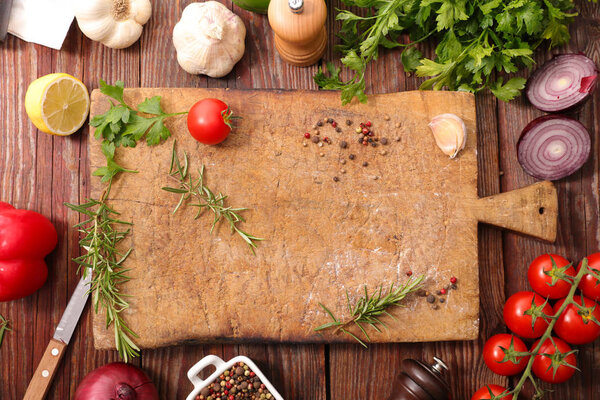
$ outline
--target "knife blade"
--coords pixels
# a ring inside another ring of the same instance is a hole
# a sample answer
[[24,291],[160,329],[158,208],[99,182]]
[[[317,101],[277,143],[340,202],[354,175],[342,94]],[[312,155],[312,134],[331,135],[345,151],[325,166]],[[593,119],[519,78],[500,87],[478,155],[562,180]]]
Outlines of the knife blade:
[[91,280],[91,271],[88,270],[86,276],[81,278],[74,291],[69,301],[61,319],[31,380],[23,400],[41,400],[45,398],[55,373],[68,345],[89,297],[89,288]]

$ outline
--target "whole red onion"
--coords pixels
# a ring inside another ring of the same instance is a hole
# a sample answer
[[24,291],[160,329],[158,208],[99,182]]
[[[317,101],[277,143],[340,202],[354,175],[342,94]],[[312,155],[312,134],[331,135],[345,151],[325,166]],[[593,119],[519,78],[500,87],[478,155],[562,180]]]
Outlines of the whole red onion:
[[118,362],[108,364],[93,371],[87,375],[79,385],[75,394],[75,400],[158,400],[159,398],[156,388],[144,371],[132,365]]

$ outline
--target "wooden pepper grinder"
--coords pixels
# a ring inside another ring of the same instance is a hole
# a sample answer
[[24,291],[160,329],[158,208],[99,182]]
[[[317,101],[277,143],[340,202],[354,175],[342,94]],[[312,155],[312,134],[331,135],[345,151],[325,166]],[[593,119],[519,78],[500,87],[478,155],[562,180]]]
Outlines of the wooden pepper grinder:
[[325,50],[327,39],[325,25],[327,9],[324,0],[271,0],[268,9],[268,19],[274,34],[275,45],[282,59],[291,64],[298,66],[308,66],[318,62]]
[[388,400],[449,400],[450,389],[448,384],[444,378],[443,374],[448,368],[441,359],[434,357],[435,364],[430,366],[420,361],[409,359],[402,360],[402,367],[403,371],[396,379],[393,386],[393,393]]

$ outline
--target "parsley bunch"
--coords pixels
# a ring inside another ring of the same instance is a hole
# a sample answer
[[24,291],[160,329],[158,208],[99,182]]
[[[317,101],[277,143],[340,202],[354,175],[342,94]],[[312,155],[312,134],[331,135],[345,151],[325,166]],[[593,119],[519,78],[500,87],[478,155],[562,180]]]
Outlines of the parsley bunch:
[[[495,73],[513,73],[535,64],[531,56],[536,48],[547,39],[550,48],[566,43],[570,39],[568,25],[576,14],[571,11],[575,5],[569,0],[359,0],[341,0],[345,5],[366,9],[362,16],[347,10],[339,10],[336,19],[343,22],[339,35],[342,42],[337,48],[343,55],[341,62],[355,73],[346,83],[340,79],[340,69],[328,63],[328,77],[321,68],[313,79],[322,89],[341,90],[342,103],[346,104],[356,97],[362,102],[366,102],[365,89],[365,70],[368,63],[377,59],[380,45],[386,48],[404,47],[401,57],[405,72],[414,72],[421,77],[429,77],[419,88],[438,90],[445,88],[476,93],[488,87],[495,96],[504,101],[509,101],[518,95],[525,84],[525,78],[513,78],[504,83],[504,78]],[[429,38],[437,40],[434,59],[423,57],[417,44]],[[399,42],[402,34],[408,34],[410,42],[406,44]]]
[[[148,146],[157,145],[171,136],[171,132],[164,124],[164,119],[169,117],[186,114],[188,112],[170,113],[165,113],[161,106],[161,96],[147,98],[134,109],[125,103],[123,97],[124,85],[123,81],[117,81],[115,85],[108,85],[104,80],[100,80],[100,91],[117,102],[111,101],[111,108],[103,114],[94,116],[90,121],[90,125],[96,128],[94,135],[96,139],[102,139],[102,151],[107,161],[107,165],[94,171],[93,176],[102,176],[102,182],[107,182],[120,172],[137,172],[126,169],[117,164],[114,160],[115,149],[120,146],[127,147],[134,147],[145,135]],[[145,116],[139,113],[150,115]]]

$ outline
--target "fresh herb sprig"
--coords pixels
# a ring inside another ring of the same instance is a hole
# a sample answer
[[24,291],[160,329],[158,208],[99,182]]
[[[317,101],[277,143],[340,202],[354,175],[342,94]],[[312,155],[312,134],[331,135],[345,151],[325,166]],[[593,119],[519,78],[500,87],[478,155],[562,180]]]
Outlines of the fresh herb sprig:
[[[322,309],[328,314],[332,321],[324,324],[314,329],[316,331],[320,331],[331,328],[335,328],[335,332],[340,331],[350,336],[363,346],[367,347],[365,340],[370,343],[371,339],[363,325],[370,326],[378,332],[382,332],[379,326],[387,327],[380,318],[383,314],[395,319],[395,317],[387,311],[392,307],[401,305],[402,300],[409,294],[418,290],[423,282],[424,276],[422,275],[414,279],[410,277],[407,282],[395,288],[393,282],[386,294],[383,284],[370,296],[366,284],[364,287],[364,295],[358,298],[353,305],[347,290],[346,297],[349,316],[345,319],[338,319],[324,304],[319,303]],[[365,339],[360,338],[347,329],[351,325],[355,325],[363,332]]]
[[[421,85],[421,89],[447,89],[476,92],[489,88],[495,96],[504,101],[509,101],[519,94],[525,83],[525,78],[513,77],[504,84],[504,78],[495,73],[513,73],[524,67],[530,67],[534,62],[531,57],[535,49],[547,40],[550,48],[564,44],[570,39],[568,25],[577,14],[573,12],[574,4],[569,0],[373,0],[341,0],[346,6],[363,8],[365,16],[356,14],[348,10],[339,10],[336,19],[342,21],[339,36],[342,42],[337,48],[342,54],[342,64],[354,72],[349,81],[341,81],[339,69],[328,63],[328,77],[321,68],[313,78],[322,89],[341,90],[342,103],[346,104],[356,97],[362,102],[366,102],[365,89],[365,70],[368,63],[377,59],[380,45],[386,48],[404,47],[401,57],[405,72],[414,72],[421,77],[430,77]],[[417,47],[418,43],[429,38],[438,42],[433,59],[425,58]],[[410,43],[401,43],[402,34],[409,34]]]
[[9,327],[10,320],[9,322],[4,316],[0,315],[0,346],[1,348],[6,332],[13,330]]
[[109,183],[99,200],[89,199],[86,203],[79,205],[64,203],[67,207],[85,216],[88,218],[74,226],[82,235],[79,244],[85,253],[73,260],[79,265],[83,275],[92,274],[92,278],[89,289],[96,314],[102,309],[106,315],[106,327],[114,326],[115,344],[122,359],[126,362],[130,359],[139,355],[139,349],[133,339],[139,337],[128,326],[121,315],[129,306],[126,296],[120,292],[120,286],[131,279],[127,275],[128,270],[122,265],[131,253],[132,247],[124,252],[119,252],[118,247],[130,232],[128,227],[131,223],[119,219],[119,213],[107,205],[106,200],[110,192],[111,182]]
[[194,218],[198,219],[204,210],[209,210],[213,215],[213,221],[209,232],[212,233],[216,225],[222,220],[227,221],[232,233],[235,232],[247,243],[251,251],[255,254],[255,249],[258,241],[264,240],[240,229],[237,224],[246,220],[239,214],[247,208],[235,208],[230,206],[226,206],[225,201],[229,197],[220,193],[216,194],[204,184],[204,173],[205,169],[204,164],[198,171],[198,178],[194,180],[188,172],[188,157],[184,150],[182,162],[178,157],[174,142],[173,147],[169,175],[178,185],[177,187],[162,187],[162,190],[181,195],[178,203],[173,212],[175,214],[187,200],[193,198],[198,203],[190,203],[191,206],[199,208]]
[[163,124],[166,118],[187,114],[188,112],[165,113],[161,105],[161,96],[156,96],[146,99],[134,108],[125,103],[123,95],[124,85],[123,81],[118,81],[113,85],[108,85],[104,80],[100,80],[100,91],[112,99],[110,109],[103,114],[94,116],[90,121],[90,125],[96,128],[94,135],[96,139],[102,139],[102,151],[107,161],[107,165],[94,171],[93,175],[102,177],[102,182],[107,182],[121,172],[137,172],[120,167],[114,160],[115,149],[120,146],[127,147],[135,147],[138,141],[145,136],[147,144],[151,146],[159,144],[171,136],[171,131]]
[[542,318],[550,322],[545,332],[538,340],[536,346],[528,352],[516,352],[511,344],[510,349],[504,349],[505,355],[502,362],[513,361],[518,357],[530,357],[525,369],[513,389],[508,389],[499,395],[494,395],[489,388],[491,400],[512,399],[517,399],[526,382],[531,382],[535,392],[532,399],[541,400],[548,391],[540,387],[532,371],[535,356],[541,354],[551,359],[551,367],[555,375],[560,366],[577,369],[566,361],[567,355],[578,353],[576,349],[562,354],[557,348],[555,354],[540,353],[541,346],[549,339],[554,346],[554,341],[552,337],[553,329],[557,321],[564,311],[571,305],[577,308],[580,315],[592,315],[588,323],[600,324],[593,316],[591,312],[597,305],[591,308],[586,307],[584,302],[578,304],[574,299],[579,284],[584,276],[588,274],[594,278],[600,280],[600,274],[596,271],[589,268],[587,259],[584,258],[580,269],[575,277],[565,273],[571,264],[560,269],[551,257],[552,269],[543,273],[552,278],[552,282],[548,285],[553,286],[561,279],[569,283],[571,288],[562,305],[553,315],[543,314],[540,310],[549,303],[547,299],[541,306],[536,306],[534,301],[530,309],[524,313],[532,316],[532,329],[536,318]]

